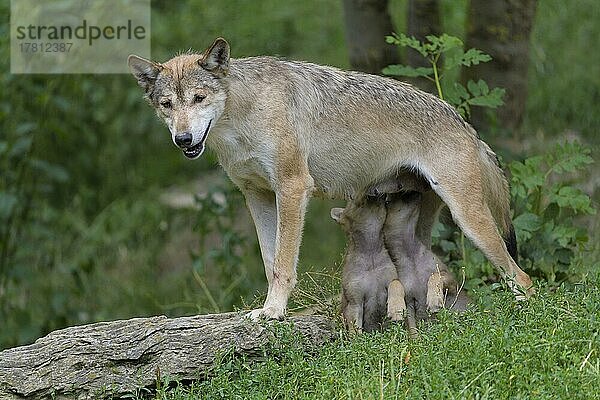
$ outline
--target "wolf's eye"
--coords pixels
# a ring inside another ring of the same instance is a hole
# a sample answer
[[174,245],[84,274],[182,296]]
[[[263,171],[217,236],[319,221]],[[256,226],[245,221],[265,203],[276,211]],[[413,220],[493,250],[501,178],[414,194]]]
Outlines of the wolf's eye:
[[197,94],[196,94],[193,99],[194,103],[200,103],[204,100],[206,96],[201,95]]
[[172,104],[170,100],[166,100],[160,103],[162,107],[163,107],[167,109],[171,109],[172,108]]

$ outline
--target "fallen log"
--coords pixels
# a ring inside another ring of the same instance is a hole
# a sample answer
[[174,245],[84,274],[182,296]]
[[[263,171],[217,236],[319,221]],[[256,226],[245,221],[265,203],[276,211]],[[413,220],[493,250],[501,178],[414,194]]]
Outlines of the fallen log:
[[[227,313],[221,314],[176,318],[170,319],[163,316],[97,323],[63,329],[51,333],[32,344],[0,351],[0,399],[95,399],[121,396],[154,386],[159,375],[177,381],[200,379],[208,375],[216,358],[225,351],[256,358],[264,354],[264,349],[277,340],[277,329],[271,329],[274,323],[264,322],[255,323],[245,318],[243,313]],[[324,316],[307,315],[291,317],[285,323],[291,324],[293,330],[306,338],[301,343],[318,346],[334,338],[334,324]]]

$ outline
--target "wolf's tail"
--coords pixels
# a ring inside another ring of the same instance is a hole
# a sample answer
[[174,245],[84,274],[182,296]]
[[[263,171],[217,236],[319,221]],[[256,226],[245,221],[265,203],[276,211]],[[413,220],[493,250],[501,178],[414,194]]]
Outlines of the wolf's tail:
[[508,251],[512,258],[517,262],[518,260],[516,236],[510,215],[510,198],[508,182],[503,172],[498,163],[496,155],[487,144],[480,140],[479,145],[481,168],[483,179],[483,187],[485,199],[489,207],[498,228],[505,242]]

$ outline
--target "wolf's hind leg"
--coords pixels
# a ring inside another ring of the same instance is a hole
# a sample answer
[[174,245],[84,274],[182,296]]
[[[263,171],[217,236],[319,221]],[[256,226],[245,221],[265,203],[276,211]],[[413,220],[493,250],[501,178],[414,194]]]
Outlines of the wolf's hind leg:
[[504,241],[497,227],[489,207],[485,202],[481,182],[481,176],[461,171],[454,170],[452,175],[436,177],[437,183],[434,188],[450,209],[453,218],[463,232],[486,256],[499,271],[506,280],[518,299],[533,294],[532,282],[529,276],[519,268],[508,252]]

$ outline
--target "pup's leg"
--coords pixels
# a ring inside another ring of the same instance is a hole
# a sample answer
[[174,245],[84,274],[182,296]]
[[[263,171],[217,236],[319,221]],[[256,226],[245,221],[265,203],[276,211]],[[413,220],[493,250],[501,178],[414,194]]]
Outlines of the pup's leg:
[[362,296],[348,296],[348,291],[344,288],[341,298],[341,308],[344,325],[350,333],[354,334],[362,332],[363,324],[363,305]]
[[405,292],[404,288],[402,284],[398,279],[395,279],[389,283],[388,287],[387,310],[387,314],[388,318],[392,321],[400,321],[405,318],[407,309],[405,301]]
[[463,167],[457,162],[454,170],[438,170],[438,175],[434,177],[437,182],[433,188],[448,206],[455,221],[464,233],[486,256],[500,272],[518,298],[522,298],[523,294],[530,295],[534,292],[530,277],[517,265],[508,252],[504,241],[499,232],[489,207],[485,201],[478,168],[470,168]]
[[354,333],[361,333],[363,326],[363,308],[362,304],[348,304],[343,311],[343,316],[345,325],[349,332]]

